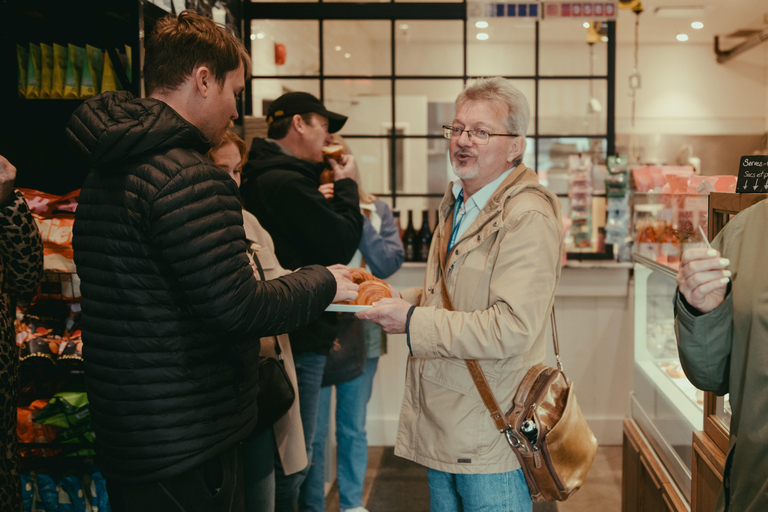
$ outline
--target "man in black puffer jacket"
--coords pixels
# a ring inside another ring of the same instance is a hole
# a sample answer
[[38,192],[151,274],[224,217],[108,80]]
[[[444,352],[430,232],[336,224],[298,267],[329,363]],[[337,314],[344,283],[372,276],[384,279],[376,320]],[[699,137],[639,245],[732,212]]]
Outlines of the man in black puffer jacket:
[[[328,200],[319,189],[321,173],[325,170],[322,148],[333,143],[331,135],[341,129],[348,117],[327,110],[317,98],[305,92],[290,92],[279,97],[270,105],[267,113],[268,139],[254,139],[243,173],[241,189],[246,209],[255,215],[274,241],[276,256],[284,268],[292,269],[311,264],[345,264],[352,259],[362,237],[363,217],[359,208],[359,194],[356,180],[358,171],[353,156],[345,155],[340,163],[330,160],[334,172],[333,195]],[[312,447],[318,411],[318,400],[327,356],[338,334],[337,313],[326,313],[307,327],[290,333],[300,397],[300,410],[308,459],[312,461]],[[276,512],[293,512],[296,508],[300,487],[310,468],[287,476],[276,459]]]
[[241,43],[214,22],[189,11],[161,19],[147,41],[144,74],[148,98],[137,99],[127,92],[108,92],[89,100],[77,109],[67,127],[68,137],[87,161],[91,170],[82,188],[74,226],[74,257],[81,280],[85,374],[97,447],[113,511],[242,511],[242,479],[238,443],[248,436],[256,422],[258,337],[288,332],[311,322],[333,301],[356,295],[356,286],[346,282],[344,269],[309,266],[282,278],[264,282],[256,280],[247,257],[240,198],[235,182],[203,155],[220,142],[231,120],[237,118],[236,97],[243,90],[251,59]]

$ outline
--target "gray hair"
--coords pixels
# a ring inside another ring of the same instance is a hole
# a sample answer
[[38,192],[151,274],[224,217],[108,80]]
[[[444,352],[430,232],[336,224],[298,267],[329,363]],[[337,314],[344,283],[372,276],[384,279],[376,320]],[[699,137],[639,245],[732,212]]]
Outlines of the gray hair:
[[[503,123],[508,132],[525,137],[530,117],[530,111],[528,102],[524,94],[507,80],[499,77],[476,79],[465,87],[456,99],[455,106],[457,112],[465,102],[472,100],[493,102],[502,107],[506,108],[506,117]],[[522,153],[513,163],[518,166],[522,161]],[[523,154],[525,150],[525,140],[523,140]]]

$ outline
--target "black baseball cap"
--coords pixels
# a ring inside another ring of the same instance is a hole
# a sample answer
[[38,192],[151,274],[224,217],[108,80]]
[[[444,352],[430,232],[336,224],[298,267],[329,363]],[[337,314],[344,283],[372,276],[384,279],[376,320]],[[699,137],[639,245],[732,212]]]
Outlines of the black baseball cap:
[[320,101],[320,100],[308,93],[304,92],[290,92],[281,96],[272,102],[268,109],[266,119],[267,123],[270,124],[277,120],[283,119],[297,114],[314,113],[326,117],[329,121],[329,133],[334,133],[340,130],[343,126],[348,118],[340,114],[328,111]]

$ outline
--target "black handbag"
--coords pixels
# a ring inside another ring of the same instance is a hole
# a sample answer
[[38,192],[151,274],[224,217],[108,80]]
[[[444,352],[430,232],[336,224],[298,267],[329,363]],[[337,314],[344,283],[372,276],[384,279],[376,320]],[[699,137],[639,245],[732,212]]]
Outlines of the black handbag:
[[[272,427],[276,421],[286,414],[295,401],[296,395],[293,385],[285,368],[279,341],[275,335],[274,340],[274,351],[276,357],[272,356],[269,345],[262,341],[258,366],[257,420],[256,425],[250,436],[252,438]],[[252,254],[261,280],[265,282],[265,274],[256,254]]]
[[328,355],[322,380],[322,387],[344,383],[359,377],[364,372],[367,355],[367,351],[365,342],[364,321],[356,318],[353,313],[338,313],[338,334]]
[[[295,400],[295,391],[285,368],[279,343],[276,336],[273,343],[278,357],[266,356],[260,356],[258,366],[257,422],[252,435],[256,436],[273,426],[275,422],[287,413]],[[265,354],[265,346],[262,342],[261,354]]]

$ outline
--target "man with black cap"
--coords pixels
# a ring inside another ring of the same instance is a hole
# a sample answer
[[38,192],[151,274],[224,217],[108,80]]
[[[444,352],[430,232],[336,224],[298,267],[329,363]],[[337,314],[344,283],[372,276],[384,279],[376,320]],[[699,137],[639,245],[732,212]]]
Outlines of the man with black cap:
[[[273,101],[267,111],[268,139],[253,139],[248,161],[243,170],[241,192],[246,209],[255,215],[274,240],[276,256],[283,267],[291,270],[312,264],[345,264],[351,260],[359,244],[363,227],[356,180],[358,171],[353,155],[343,155],[341,163],[329,160],[335,179],[333,197],[327,200],[319,190],[321,174],[325,168],[322,147],[334,144],[331,135],[341,129],[348,117],[327,110],[319,99],[305,92],[290,92]],[[312,448],[318,409],[318,400],[326,359],[337,333],[336,313],[327,313],[305,328],[289,334],[297,373],[299,402],[308,460],[312,460]],[[294,512],[297,504],[299,488],[309,469],[285,476],[280,460],[275,457],[276,511]]]

